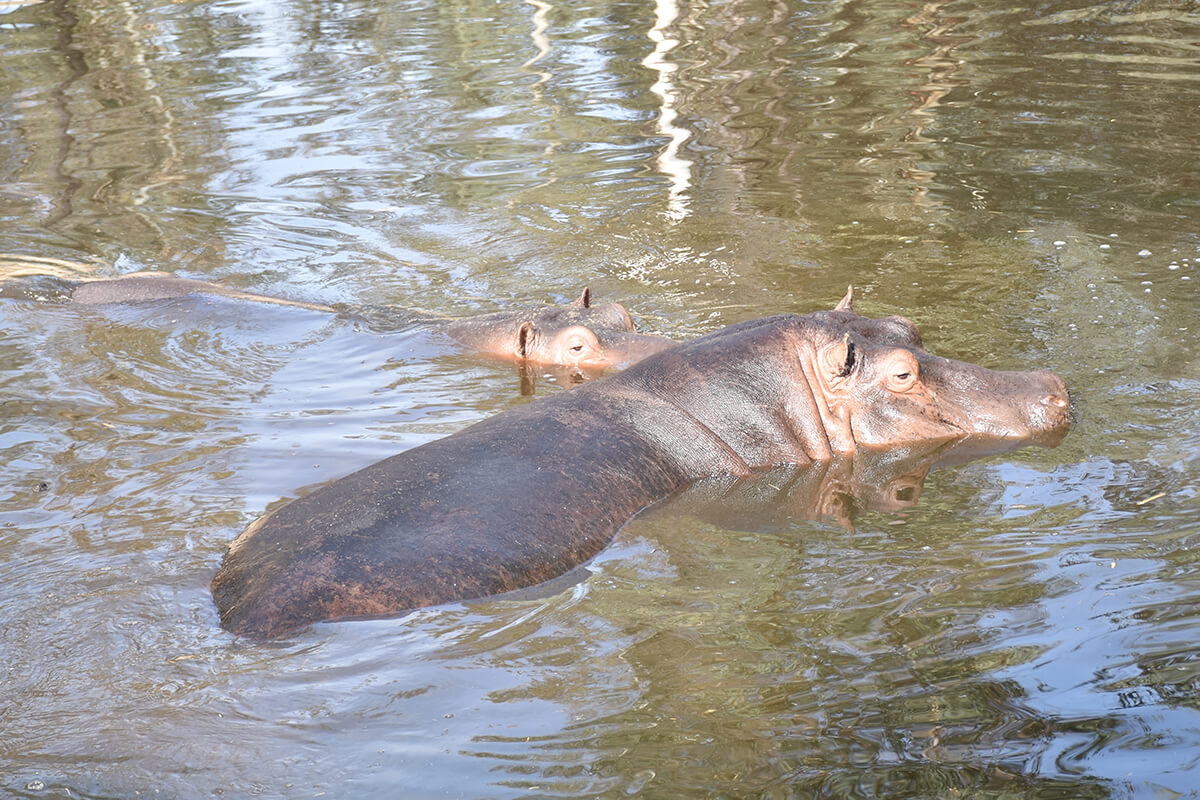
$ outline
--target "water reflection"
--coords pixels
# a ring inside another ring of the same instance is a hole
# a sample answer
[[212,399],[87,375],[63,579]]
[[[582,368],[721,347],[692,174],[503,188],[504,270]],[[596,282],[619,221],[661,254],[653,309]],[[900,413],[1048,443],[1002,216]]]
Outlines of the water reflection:
[[[624,791],[755,794],[776,792],[814,797],[943,796],[956,790],[1005,791],[1016,781],[1033,793],[1068,792],[1077,797],[1108,797],[1103,781],[1031,773],[1064,734],[1021,682],[1003,671],[1040,662],[1044,647],[1012,639],[1043,619],[1038,604],[1054,590],[1031,565],[993,545],[935,534],[929,521],[899,513],[930,464],[927,455],[864,464],[854,502],[857,512],[911,522],[887,534],[873,526],[854,532],[803,520],[826,517],[827,486],[846,487],[845,474],[780,487],[777,475],[735,486],[698,487],[642,516],[598,564],[589,590],[569,603],[543,605],[540,620],[527,620],[504,636],[502,644],[467,633],[441,652],[451,663],[484,662],[533,679],[491,695],[491,702],[516,708],[550,702],[565,709],[570,721],[552,735],[526,742],[524,729],[480,733],[466,752],[485,761],[507,765],[497,785],[578,797]],[[982,624],[993,614],[1007,617],[1007,626]],[[797,514],[793,517],[777,512],[781,498]]]
[[659,74],[650,89],[661,101],[656,127],[658,132],[669,137],[669,142],[656,160],[660,169],[670,180],[666,217],[676,223],[689,215],[687,191],[691,184],[691,161],[680,156],[680,149],[690,136],[690,131],[676,124],[681,96],[680,91],[674,84],[679,65],[669,60],[668,55],[679,43],[678,39],[671,38],[669,32],[679,17],[679,8],[676,0],[655,0],[655,23],[647,35],[655,44],[655,50],[642,61],[643,65]]
[[[965,60],[953,54],[956,47],[969,44],[974,37],[954,34],[954,26],[966,20],[965,16],[944,15],[945,7],[954,5],[949,2],[928,2],[922,7],[921,11],[903,20],[900,24],[926,30],[922,38],[933,44],[933,50],[928,54],[912,60],[911,65],[929,68],[927,81],[908,90],[915,106],[909,113],[916,123],[904,137],[904,141],[919,144],[931,144],[937,141],[924,135],[925,127],[936,123],[936,111],[953,91],[970,86],[969,81],[957,76]],[[930,196],[930,190],[938,176],[928,168],[933,161],[917,158],[899,173],[902,179],[911,182],[913,203],[923,206],[937,206],[939,202]]]
[[727,530],[775,531],[788,529],[795,520],[826,520],[853,531],[855,518],[865,512],[893,513],[915,505],[919,499],[925,478],[931,469],[954,452],[955,448],[942,444],[934,447],[898,448],[884,451],[860,450],[852,456],[838,457],[831,461],[803,467],[780,468],[746,478],[722,478],[706,479],[689,488],[667,504]]
[[[535,55],[523,63],[522,67],[528,69],[535,65],[550,53],[551,47],[546,31],[549,27],[548,13],[553,10],[553,6],[543,0],[524,0],[535,9],[532,18],[532,28],[530,36],[536,51]],[[552,73],[545,71],[540,71],[538,80],[531,89],[535,101],[541,99],[542,88],[552,77]]]

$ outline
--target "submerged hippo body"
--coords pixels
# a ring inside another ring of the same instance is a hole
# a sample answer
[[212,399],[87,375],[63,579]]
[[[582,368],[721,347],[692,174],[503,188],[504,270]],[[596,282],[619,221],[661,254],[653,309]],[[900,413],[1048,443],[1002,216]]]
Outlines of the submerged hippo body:
[[211,586],[223,626],[237,634],[270,638],[321,620],[388,615],[414,608],[528,587],[562,574],[595,556],[636,512],[701,477],[748,474],[764,467],[822,461],[857,448],[979,437],[1014,441],[1063,432],[1068,424],[1067,392],[1060,379],[1049,373],[1002,373],[933,356],[922,350],[915,326],[903,319],[870,320],[850,311],[849,294],[836,311],[774,317],[738,324],[647,358],[618,375],[496,415],[454,434],[377,463],[328,484],[256,521],[233,542]]
[[112,278],[88,279],[69,283],[69,298],[71,302],[92,305],[126,302],[139,302],[184,297],[191,295],[214,295],[235,299],[299,307],[328,312],[336,312],[334,308],[326,305],[292,300],[253,293],[211,282],[181,277],[161,272],[138,272]]
[[[421,323],[439,330],[461,345],[486,354],[528,365],[563,367],[586,378],[596,377],[607,368],[623,366],[674,344],[664,337],[638,334],[626,309],[618,303],[593,305],[590,289],[585,288],[573,303],[458,318],[417,316]],[[386,318],[393,309],[372,307],[353,309],[299,301],[248,292],[212,282],[191,279],[160,272],[138,272],[118,277],[77,281],[56,280],[56,288],[47,293],[72,302],[89,305],[162,300],[197,295],[210,295],[372,319]],[[409,312],[403,319],[411,325],[415,315]]]

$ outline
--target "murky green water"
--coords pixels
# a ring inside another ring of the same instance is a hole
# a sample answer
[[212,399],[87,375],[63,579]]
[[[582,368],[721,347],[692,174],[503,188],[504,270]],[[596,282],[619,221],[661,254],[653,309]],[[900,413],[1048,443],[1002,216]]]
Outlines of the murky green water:
[[384,333],[315,312],[207,299],[100,308],[0,301],[0,795],[18,797],[363,797],[1178,798],[1200,794],[1200,574],[1198,291],[1200,255],[1200,12],[1193,2],[1031,3],[816,0],[721,2],[208,2],[20,0],[0,5],[0,247],[9,274],[20,266],[109,275],[154,268],[291,298],[461,314],[573,297],[583,283],[628,306],[643,329],[682,338],[766,313],[827,308],[854,282],[862,311],[914,317],[934,352],[1004,368],[1052,367],[1071,385],[1080,418],[1067,442],[933,471],[915,507],[860,511],[851,530],[775,501],[712,512],[690,495],[633,521],[579,584],[546,597],[452,605],[397,620],[321,625],[271,646],[236,640],[219,628],[206,586],[231,538],[277,500],[521,402],[513,369],[453,353],[415,331]]

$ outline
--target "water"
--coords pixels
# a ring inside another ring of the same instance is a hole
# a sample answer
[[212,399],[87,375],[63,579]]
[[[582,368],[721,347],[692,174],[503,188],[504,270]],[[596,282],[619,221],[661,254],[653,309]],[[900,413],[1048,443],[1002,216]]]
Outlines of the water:
[[1200,781],[1197,540],[1200,536],[1197,313],[1198,10],[1191,2],[1052,3],[872,2],[615,3],[221,2],[57,1],[0,5],[0,250],[3,270],[108,275],[153,268],[296,299],[464,314],[574,298],[583,283],[629,307],[643,330],[684,338],[762,314],[830,307],[853,282],[862,312],[912,316],[935,352],[1000,368],[1054,368],[1073,390],[1079,422],[1060,448],[1022,450],[931,472],[914,506],[859,508],[850,526],[775,499],[714,516],[691,494],[635,519],[578,582],[541,596],[450,605],[394,620],[322,625],[268,646],[237,640],[220,630],[206,586],[231,538],[280,499],[524,401],[515,370],[453,352],[415,330],[382,331],[311,311],[209,298],[100,309],[0,300],[0,794],[15,797],[817,797],[1196,798]]

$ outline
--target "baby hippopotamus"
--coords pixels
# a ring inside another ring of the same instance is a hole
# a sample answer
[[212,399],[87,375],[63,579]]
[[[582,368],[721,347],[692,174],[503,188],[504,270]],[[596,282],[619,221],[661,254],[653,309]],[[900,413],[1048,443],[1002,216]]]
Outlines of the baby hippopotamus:
[[675,345],[674,341],[665,337],[637,333],[628,311],[618,303],[594,306],[590,289],[586,287],[572,304],[550,306],[532,310],[503,311],[495,313],[440,321],[440,329],[453,339],[479,352],[522,363],[568,367],[579,370],[587,377],[595,377],[606,368],[626,366],[651,354]]
[[[637,333],[630,315],[620,303],[593,305],[591,289],[585,287],[574,303],[456,318],[408,313],[405,318],[411,325],[415,318],[421,324],[440,331],[467,348],[524,365],[560,367],[583,377],[596,377],[606,369],[626,365],[675,343],[664,337]],[[19,290],[8,292],[20,298],[46,297],[86,305],[151,301],[202,295],[297,307],[354,317],[383,318],[390,309],[372,307],[352,309],[252,293],[208,281],[196,280],[159,272],[138,272],[112,278],[73,280],[47,278],[53,285],[42,285],[39,291]]]
[[960,440],[1023,442],[1061,438],[1069,423],[1069,398],[1063,382],[1050,372],[998,372],[928,354],[913,323],[898,316],[875,320],[853,312],[851,292],[833,311],[776,316],[740,323],[647,357],[619,374],[499,414],[451,435],[384,460],[329,483],[257,520],[234,540],[211,584],[222,625],[234,633],[257,638],[276,637],[318,621],[393,615],[411,609],[532,586],[561,575],[595,556],[636,513],[703,476],[744,476],[769,467],[823,461],[861,449]]

